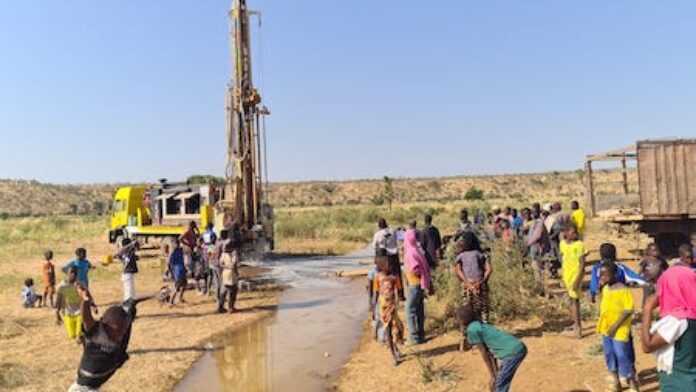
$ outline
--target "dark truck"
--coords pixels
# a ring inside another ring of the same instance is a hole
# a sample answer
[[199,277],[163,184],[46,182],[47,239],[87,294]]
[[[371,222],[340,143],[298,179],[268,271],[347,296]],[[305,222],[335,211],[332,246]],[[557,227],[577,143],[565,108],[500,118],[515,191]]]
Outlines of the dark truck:
[[[623,149],[588,156],[585,165],[586,194],[590,216],[598,215],[598,197],[593,170],[593,162],[610,161],[621,162],[621,180],[625,205],[615,205],[616,209],[609,215],[612,222],[624,225],[637,225],[639,230],[653,238],[664,255],[670,257],[676,256],[678,246],[689,241],[690,235],[696,232],[696,139],[672,139],[668,140],[645,140]],[[634,181],[638,191],[630,195],[629,177],[638,177]],[[635,168],[629,168],[628,162],[635,162]]]

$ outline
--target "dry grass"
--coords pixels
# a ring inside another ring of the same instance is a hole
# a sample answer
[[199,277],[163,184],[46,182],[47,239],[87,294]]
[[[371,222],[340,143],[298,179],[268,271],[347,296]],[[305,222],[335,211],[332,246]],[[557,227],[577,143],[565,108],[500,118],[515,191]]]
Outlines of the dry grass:
[[[0,390],[25,391],[65,391],[74,379],[81,348],[67,338],[63,327],[55,324],[55,312],[47,308],[23,309],[19,303],[19,293],[23,279],[30,276],[35,278],[38,290],[42,289],[39,277],[41,252],[46,247],[54,248],[58,265],[71,258],[74,247],[84,246],[88,249],[90,258],[97,263],[98,268],[90,273],[90,281],[94,296],[103,311],[107,304],[120,301],[122,294],[119,266],[115,264],[105,267],[98,264],[98,260],[112,250],[102,233],[105,226],[103,220],[86,217],[68,217],[63,224],[50,218],[12,219],[0,222],[0,233],[11,240],[0,245],[0,283],[3,289],[0,293],[0,345],[2,353],[0,360]],[[277,291],[242,292],[238,306],[246,311],[235,315],[217,314],[213,297],[202,297],[192,292],[187,293],[188,304],[170,309],[152,301],[141,304],[129,349],[131,358],[124,367],[102,390],[107,391],[168,391],[206,349],[207,344],[218,335],[270,314],[277,298]],[[144,256],[140,263],[140,272],[135,280],[139,295],[153,293],[162,287],[159,258]]]

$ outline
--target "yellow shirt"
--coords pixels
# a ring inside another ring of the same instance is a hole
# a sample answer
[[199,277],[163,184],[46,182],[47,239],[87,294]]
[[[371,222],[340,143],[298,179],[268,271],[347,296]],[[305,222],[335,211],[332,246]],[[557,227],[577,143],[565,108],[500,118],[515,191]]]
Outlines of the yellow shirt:
[[585,252],[583,241],[575,241],[569,244],[566,240],[560,242],[560,253],[561,251],[563,261],[562,266],[562,278],[569,295],[573,299],[579,299],[579,294],[573,287],[577,279],[579,274],[584,273],[581,269],[581,259]]
[[571,220],[576,227],[577,229],[578,235],[582,238],[583,235],[585,230],[586,217],[585,216],[584,210],[580,209],[578,209],[573,211],[571,215]]
[[406,279],[409,286],[419,286],[420,284],[420,276],[417,275],[407,269],[406,268],[405,273]]
[[617,330],[614,339],[620,341],[627,342],[629,339],[634,308],[633,296],[631,292],[627,287],[612,289],[607,285],[602,290],[602,294],[600,306],[600,314],[597,326],[597,333],[607,337],[610,329],[621,317],[623,312],[627,311],[631,312],[631,316],[624,321]]

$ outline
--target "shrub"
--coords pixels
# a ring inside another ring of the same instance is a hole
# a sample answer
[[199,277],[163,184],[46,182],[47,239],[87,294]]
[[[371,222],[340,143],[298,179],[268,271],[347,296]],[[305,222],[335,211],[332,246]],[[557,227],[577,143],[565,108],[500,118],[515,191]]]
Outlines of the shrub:
[[472,187],[468,189],[464,196],[464,199],[467,200],[471,201],[476,200],[483,200],[484,198],[484,192],[481,190],[477,188],[472,186]]

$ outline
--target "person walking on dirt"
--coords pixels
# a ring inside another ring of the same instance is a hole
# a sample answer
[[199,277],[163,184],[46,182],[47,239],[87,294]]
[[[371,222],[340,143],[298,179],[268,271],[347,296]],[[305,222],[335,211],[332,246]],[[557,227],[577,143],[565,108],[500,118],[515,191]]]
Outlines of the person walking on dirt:
[[441,247],[442,247],[442,240],[439,229],[432,224],[432,215],[426,214],[424,217],[425,226],[422,231],[423,247],[424,250],[431,269],[435,269],[439,263]]
[[[390,269],[394,275],[402,279],[401,263],[399,257],[399,245],[397,235],[388,225],[387,221],[383,218],[378,219],[378,230],[374,235],[372,245],[375,251],[375,257],[384,256],[388,258],[390,265]],[[399,299],[404,300],[404,293],[402,288]],[[403,287],[403,280],[401,286]]]
[[168,263],[171,274],[174,281],[175,289],[174,293],[170,299],[170,305],[174,306],[176,295],[178,292],[180,295],[179,299],[180,303],[185,303],[184,296],[187,286],[187,275],[185,266],[183,250],[177,238],[172,241],[172,248],[169,257]]
[[423,251],[417,241],[417,231],[412,228],[405,233],[404,250],[404,263],[406,270],[406,279],[408,283],[408,289],[406,298],[405,309],[406,316],[409,332],[409,344],[421,344],[425,342],[425,314],[424,303],[425,293],[433,294],[433,289],[429,267]]
[[570,219],[577,229],[578,233],[580,239],[583,239],[585,231],[586,221],[586,216],[584,210],[582,209],[577,201],[571,201],[571,207],[572,213],[571,211]]
[[584,276],[586,254],[584,244],[578,237],[577,229],[572,225],[565,228],[565,237],[560,246],[560,251],[563,257],[562,272],[562,278],[569,298],[571,303],[571,316],[574,323],[573,328],[578,339],[582,338],[580,303],[581,286]]
[[130,298],[135,298],[135,276],[138,272],[137,262],[138,258],[136,252],[139,247],[138,242],[127,238],[122,240],[121,249],[113,257],[122,261],[123,265],[122,279],[123,285],[123,298],[124,302]]
[[239,269],[239,262],[241,255],[242,239],[240,229],[238,224],[234,222],[228,233],[228,238],[225,242],[220,260],[220,266],[222,270],[221,277],[223,288],[218,301],[218,312],[222,314],[225,310],[225,302],[228,303],[228,312],[233,313],[237,311],[235,305],[238,293]]
[[374,284],[375,300],[378,304],[380,321],[384,329],[384,335],[393,358],[394,366],[397,366],[401,360],[398,345],[404,343],[404,327],[398,315],[398,296],[401,279],[397,278],[394,274],[390,273],[390,266],[388,260],[383,256],[378,258],[377,265],[377,274],[374,280]]
[[193,253],[200,235],[197,225],[195,221],[191,221],[187,229],[179,238],[184,257],[184,263],[187,270],[189,274],[193,274]]

